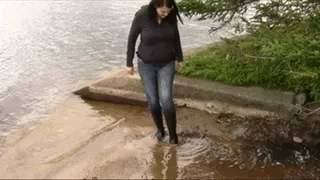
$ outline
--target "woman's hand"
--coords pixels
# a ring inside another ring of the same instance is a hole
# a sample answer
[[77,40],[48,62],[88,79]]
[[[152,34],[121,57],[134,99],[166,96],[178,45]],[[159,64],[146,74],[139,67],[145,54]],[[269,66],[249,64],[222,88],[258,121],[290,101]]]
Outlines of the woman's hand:
[[177,70],[179,73],[182,72],[183,68],[183,62],[178,62],[177,65]]
[[126,71],[129,73],[127,74],[134,75],[135,72],[134,67],[126,67]]

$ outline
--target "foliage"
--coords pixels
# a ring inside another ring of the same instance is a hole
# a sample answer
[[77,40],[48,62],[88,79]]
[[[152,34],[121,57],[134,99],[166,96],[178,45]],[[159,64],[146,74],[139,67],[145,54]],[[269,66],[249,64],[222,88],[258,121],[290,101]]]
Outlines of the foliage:
[[220,24],[211,28],[209,32],[213,32],[227,25],[232,24],[235,31],[238,32],[247,31],[251,32],[259,30],[261,28],[267,28],[271,29],[278,26],[285,26],[288,28],[294,27],[302,21],[313,17],[319,12],[320,6],[320,0],[181,0],[178,4],[181,12],[189,18],[196,17],[196,20],[202,21],[200,20],[212,19],[214,24]]
[[[236,85],[256,85],[268,88],[276,88],[308,93],[313,100],[320,102],[320,10],[320,0],[271,0],[267,1],[257,0],[181,0],[179,5],[183,12],[190,17],[197,16],[199,20],[210,18],[215,22],[220,22],[220,26],[211,28],[210,32],[214,32],[225,25],[230,24],[236,24],[234,31],[245,31],[249,34],[238,38],[226,39],[217,45],[198,53],[187,60],[185,65],[185,69],[182,75],[208,79]],[[250,18],[246,17],[246,13],[250,8],[257,12]]]

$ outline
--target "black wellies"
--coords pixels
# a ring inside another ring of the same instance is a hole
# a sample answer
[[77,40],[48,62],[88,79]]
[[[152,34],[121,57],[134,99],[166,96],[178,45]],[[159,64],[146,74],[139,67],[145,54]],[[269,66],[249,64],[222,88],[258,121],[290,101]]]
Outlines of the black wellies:
[[170,112],[172,113],[166,113],[165,115],[166,123],[168,128],[169,134],[169,143],[172,144],[178,144],[178,139],[176,129],[177,120],[176,119],[176,113],[174,112]]
[[[176,114],[175,112],[171,112],[169,113],[165,113],[166,124],[167,124],[169,135],[169,143],[172,144],[178,144],[178,139],[176,131],[176,126],[177,122],[176,118]],[[165,134],[163,123],[162,113],[161,108],[157,108],[151,110],[152,117],[157,129],[156,136],[157,140],[160,141],[164,138]]]
[[155,135],[158,141],[160,141],[164,138],[165,134],[164,128],[163,125],[163,121],[161,108],[159,108],[151,110],[152,117],[157,129],[157,131]]

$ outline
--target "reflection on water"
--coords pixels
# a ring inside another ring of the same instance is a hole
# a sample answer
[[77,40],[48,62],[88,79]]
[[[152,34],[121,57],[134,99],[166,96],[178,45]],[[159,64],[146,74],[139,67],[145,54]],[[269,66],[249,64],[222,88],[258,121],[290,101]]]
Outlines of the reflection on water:
[[[160,179],[181,179],[218,178],[234,178],[238,179],[243,178],[316,178],[320,177],[320,162],[317,154],[311,152],[305,148],[297,149],[286,147],[269,147],[265,146],[257,147],[246,144],[239,141],[234,142],[214,135],[215,133],[209,130],[205,138],[199,134],[184,132],[189,128],[198,129],[193,125],[202,126],[208,126],[208,122],[212,126],[220,126],[213,122],[212,115],[197,110],[185,108],[179,108],[177,114],[179,115],[178,124],[178,129],[182,129],[184,133],[179,133],[180,137],[180,144],[176,146],[165,143],[154,144],[149,141],[145,141],[146,137],[137,139],[134,144],[136,150],[140,149],[144,153],[139,153],[135,152],[135,157],[141,161],[147,161],[148,169],[144,176],[138,177]],[[103,116],[109,115],[114,116],[118,119],[125,117],[125,125],[132,128],[139,127],[153,126],[151,118],[146,108],[127,106],[114,106],[101,102],[85,101],[88,103]],[[102,175],[97,178],[108,178],[108,175]],[[154,136],[152,131],[148,136]],[[152,153],[151,158],[148,153]],[[149,142],[151,145],[144,144]]]
[[175,146],[166,146],[156,145],[156,146],[153,151],[154,163],[152,167],[152,174],[154,179],[177,179],[178,177],[178,169],[177,154],[177,150]]
[[[140,137],[135,142],[136,150],[140,149],[143,153],[133,156],[141,161],[147,161],[148,170],[142,178],[167,179],[197,179],[201,178],[210,179],[233,178],[237,179],[250,178],[268,178],[272,179],[295,178],[316,178],[320,177],[320,163],[318,153],[311,153],[307,148],[278,147],[256,146],[247,144],[240,141],[227,140],[222,137],[217,137],[210,129],[207,133],[206,137],[200,136],[201,132],[195,133],[196,131],[189,133],[184,131],[191,127],[194,131],[197,127],[207,126],[220,126],[214,123],[213,116],[207,113],[192,109],[184,108],[178,108],[177,113],[179,115],[178,122],[178,129],[182,129],[183,133],[179,133],[180,137],[180,144],[176,146],[165,143],[154,143],[154,145],[146,145],[145,143],[152,143]],[[153,126],[151,118],[146,108],[127,106],[112,106],[102,102],[85,101],[104,116],[109,115],[119,118],[126,117],[125,126],[132,127],[140,127]],[[97,178],[108,178],[108,175],[103,175]],[[149,154],[145,152],[153,153],[149,160]],[[154,136],[152,131],[148,136]]]
[[[200,153],[196,151],[192,151],[187,148],[189,146],[197,146],[197,145],[187,141],[179,147],[163,145],[155,145],[153,152],[154,160],[150,164],[151,172],[148,178],[161,179],[196,179],[203,178],[207,179],[218,178],[233,178],[237,179],[250,178],[255,178],[282,179],[303,178],[310,179],[319,178],[320,173],[319,169],[320,165],[317,158],[308,156],[308,155],[301,156],[302,152],[294,150],[279,149],[275,151],[271,149],[259,149],[259,148],[247,150],[245,147],[237,149],[230,143],[222,142],[215,142],[211,140],[211,145],[207,152]],[[198,141],[198,146],[204,145],[206,147],[206,143],[202,144],[199,142],[205,142],[201,139],[194,138],[194,142]],[[189,163],[185,163],[187,157],[184,153],[189,150],[191,152],[188,159]],[[303,163],[301,163],[301,159],[305,159]],[[298,153],[300,157],[294,156]],[[283,156],[278,160],[279,155]]]

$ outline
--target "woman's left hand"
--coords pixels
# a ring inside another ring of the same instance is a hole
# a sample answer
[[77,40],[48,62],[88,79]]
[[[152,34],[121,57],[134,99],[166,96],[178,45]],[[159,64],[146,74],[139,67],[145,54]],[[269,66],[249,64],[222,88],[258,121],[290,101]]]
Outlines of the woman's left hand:
[[178,62],[177,65],[177,70],[179,73],[182,72],[183,68],[183,62]]

